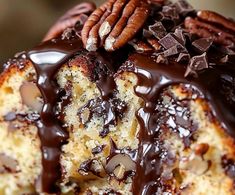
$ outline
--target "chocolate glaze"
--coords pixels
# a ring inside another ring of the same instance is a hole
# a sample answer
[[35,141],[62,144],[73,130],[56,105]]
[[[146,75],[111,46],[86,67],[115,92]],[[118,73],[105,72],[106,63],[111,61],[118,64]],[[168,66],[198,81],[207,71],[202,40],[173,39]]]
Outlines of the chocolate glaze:
[[153,194],[163,187],[160,185],[161,168],[160,164],[161,158],[161,144],[158,139],[159,133],[159,127],[157,121],[159,116],[156,110],[156,105],[160,94],[164,88],[176,84],[182,83],[189,84],[196,87],[204,95],[202,95],[212,106],[211,108],[214,116],[221,121],[221,126],[225,128],[229,134],[235,138],[235,103],[234,99],[235,91],[234,83],[235,75],[235,69],[230,65],[221,66],[217,65],[207,69],[198,72],[198,78],[185,79],[184,74],[186,67],[180,64],[173,62],[169,65],[163,64],[157,64],[154,60],[147,56],[139,54],[133,54],[130,58],[123,70],[135,73],[138,79],[138,82],[134,89],[137,96],[138,96],[144,100],[144,106],[140,108],[136,115],[141,127],[139,135],[139,144],[136,174],[133,181],[133,194]]
[[34,66],[37,73],[37,85],[42,95],[44,103],[43,108],[40,114],[40,119],[37,123],[38,131],[41,142],[42,158],[42,172],[40,176],[37,181],[37,188],[41,191],[50,193],[57,192],[56,181],[61,178],[60,167],[60,156],[61,152],[60,147],[65,143],[68,138],[68,134],[61,126],[56,116],[55,109],[56,104],[58,100],[59,89],[55,81],[55,75],[60,67],[71,58],[74,54],[80,50],[82,45],[80,40],[65,40],[55,39],[50,41],[42,43],[42,44],[27,53],[28,59],[31,60]]

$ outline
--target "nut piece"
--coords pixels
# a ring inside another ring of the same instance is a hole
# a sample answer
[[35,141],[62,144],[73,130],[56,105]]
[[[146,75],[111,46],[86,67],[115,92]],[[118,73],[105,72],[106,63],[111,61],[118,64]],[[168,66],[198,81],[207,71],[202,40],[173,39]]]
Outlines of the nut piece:
[[6,155],[7,154],[0,153],[0,174],[3,173],[14,173],[18,171],[18,164],[16,160]]
[[50,29],[44,38],[43,41],[46,41],[52,39],[56,37],[60,34],[66,29],[70,27],[72,27],[78,22],[82,23],[83,25],[85,21],[83,21],[87,16],[84,14],[89,14],[95,10],[96,6],[92,3],[81,3],[71,9],[62,16]]
[[128,43],[133,46],[134,49],[138,52],[142,53],[146,52],[150,52],[154,50],[153,49],[150,44],[143,42],[145,41],[133,40]]
[[22,84],[20,88],[20,93],[22,100],[23,104],[24,104],[30,108],[38,112],[40,112],[42,108],[43,104],[40,98],[41,96],[41,94],[38,88],[35,83],[30,82],[26,82]]
[[235,22],[226,18],[223,16],[219,14],[212,11],[205,10],[201,10],[200,12],[199,10],[197,14],[198,18],[199,18],[206,21],[221,25],[230,30],[234,32],[235,32]]
[[101,45],[108,51],[113,51],[123,46],[131,40],[144,24],[149,14],[149,5],[143,0],[129,0],[131,1],[123,0],[109,0],[92,13],[86,22],[83,28],[82,33],[82,40],[85,47],[88,51],[96,51]]
[[197,175],[201,175],[208,171],[209,167],[209,162],[205,160],[200,156],[193,154],[192,153],[189,157],[185,157],[180,160],[179,164],[179,168],[183,170],[186,170],[193,173]]
[[202,156],[207,153],[209,149],[209,145],[205,143],[200,143],[202,144],[197,144],[195,147],[194,151],[196,155]]
[[124,178],[126,170],[125,169],[125,165],[124,167],[121,163],[120,166],[116,167],[114,171],[113,172],[115,176],[118,180],[122,180]]
[[[197,20],[199,19],[194,19],[190,17],[187,17],[185,20],[185,26],[188,30],[190,33],[198,35],[199,37],[206,38],[212,38],[212,40],[216,43],[221,44],[227,46],[233,46],[235,42],[235,37],[234,33],[230,33],[223,30],[211,24],[206,22],[206,21],[210,22],[209,20],[203,21]],[[226,28],[227,24],[226,26],[223,26]],[[210,20],[212,20],[211,18]]]
[[[114,173],[117,178],[121,177],[122,174],[123,176],[125,172],[135,170],[136,165],[134,161],[126,154],[118,154],[114,156],[108,161],[108,162],[105,168],[108,173]],[[124,173],[122,173],[123,171],[124,169]]]

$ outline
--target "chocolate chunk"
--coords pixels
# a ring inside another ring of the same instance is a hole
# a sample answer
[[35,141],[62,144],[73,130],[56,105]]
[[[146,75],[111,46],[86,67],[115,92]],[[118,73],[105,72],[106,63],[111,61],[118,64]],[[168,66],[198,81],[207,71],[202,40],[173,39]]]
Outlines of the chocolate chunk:
[[81,164],[78,170],[78,172],[82,175],[88,175],[89,173],[89,172],[99,177],[101,176],[100,173],[101,175],[100,171],[101,173],[101,167],[99,161],[95,159],[90,159],[88,160],[87,160],[82,163]]
[[164,16],[169,18],[173,20],[178,20],[179,18],[179,14],[176,8],[172,6],[163,6],[162,11],[162,12]]
[[179,0],[174,4],[177,10],[180,14],[184,16],[188,14],[189,14],[189,13],[194,11],[193,7],[186,1],[184,0]]
[[176,61],[180,63],[185,62],[189,62],[190,58],[190,55],[187,53],[180,53]]
[[167,33],[165,28],[161,22],[157,22],[153,25],[149,26],[149,31],[158,39],[160,39],[164,37]]
[[177,39],[178,37],[178,42],[179,40],[181,44],[184,45],[186,44],[186,40],[183,30],[180,28],[176,28],[174,34],[176,37]]
[[211,45],[212,45],[213,41],[211,38],[201,38],[197,40],[195,40],[192,44],[194,48],[195,48],[197,52],[202,53],[207,52]]
[[208,61],[206,55],[206,53],[201,54],[203,55],[198,56],[194,56],[190,61],[190,63],[185,73],[185,77],[189,76],[190,75],[194,75],[194,76],[196,75],[196,71],[202,70],[208,68]]
[[235,161],[231,159],[229,159],[225,156],[223,156],[222,159],[222,167],[224,168],[225,172],[228,176],[234,180],[235,180]]
[[8,114],[4,116],[4,120],[7,121],[12,121],[16,119],[16,117],[17,117],[15,112],[9,112]]
[[182,52],[186,52],[187,51],[186,48],[179,44],[177,45],[176,45],[170,48],[163,52],[165,57],[168,57],[173,56]]
[[18,164],[16,160],[12,158],[5,154],[1,153],[0,154],[0,174],[5,173],[16,173],[18,170]]
[[182,45],[177,39],[173,33],[170,33],[166,35],[166,36],[159,40],[159,42],[165,49],[169,49],[174,46],[178,45],[182,46]]
[[106,145],[102,145],[100,146],[96,146],[96,147],[92,149],[92,154],[94,155],[98,154],[102,152],[105,146]]

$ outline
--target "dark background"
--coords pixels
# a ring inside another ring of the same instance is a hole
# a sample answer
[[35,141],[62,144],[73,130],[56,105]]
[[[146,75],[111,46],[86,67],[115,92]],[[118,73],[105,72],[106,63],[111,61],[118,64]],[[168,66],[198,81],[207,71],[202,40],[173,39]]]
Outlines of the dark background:
[[[0,0],[0,65],[7,61],[7,59],[13,57],[16,52],[22,51],[31,48],[40,42],[43,37],[49,28],[56,20],[60,16],[68,9],[81,1],[77,0]],[[200,8],[216,10],[230,17],[235,17],[235,0],[191,0],[191,2],[196,8]],[[93,1],[98,4],[103,0]]]

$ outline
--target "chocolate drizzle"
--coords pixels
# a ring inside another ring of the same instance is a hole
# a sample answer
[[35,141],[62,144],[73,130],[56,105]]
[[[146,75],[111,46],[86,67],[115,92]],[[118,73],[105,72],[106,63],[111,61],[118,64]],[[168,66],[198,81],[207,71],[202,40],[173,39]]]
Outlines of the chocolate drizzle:
[[80,40],[65,40],[55,39],[50,41],[42,43],[42,44],[27,53],[28,59],[31,60],[34,66],[37,73],[37,85],[42,95],[44,103],[43,108],[40,114],[40,120],[36,124],[38,128],[38,131],[41,142],[42,158],[42,172],[40,176],[37,181],[37,187],[39,191],[51,193],[59,191],[56,185],[56,181],[61,178],[60,167],[60,160],[61,148],[62,144],[66,143],[68,137],[68,133],[61,126],[56,116],[55,109],[58,98],[59,89],[55,80],[55,75],[61,66],[63,64],[69,60],[74,54],[80,50],[82,45]]
[[[231,136],[235,137],[235,100],[234,102],[235,89],[234,85],[235,69],[230,66],[215,66],[209,69],[206,69],[198,72],[198,78],[187,79],[184,77],[185,67],[172,61],[171,65],[159,64],[155,63],[150,57],[138,54],[134,54],[126,64],[123,71],[129,71],[135,73],[138,79],[138,83],[134,90],[137,96],[138,96],[144,100],[144,106],[140,108],[136,115],[141,128],[139,135],[139,142],[137,165],[136,174],[133,181],[133,194],[153,194],[163,187],[160,185],[161,167],[161,143],[159,140],[159,134],[160,128],[158,125],[159,115],[156,109],[157,101],[162,90],[169,86],[182,83],[194,86],[201,92],[206,100],[211,103],[213,115],[220,120],[222,125]],[[220,90],[218,92],[218,86]]]

